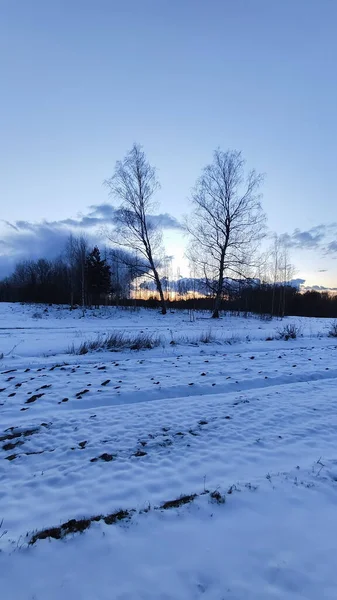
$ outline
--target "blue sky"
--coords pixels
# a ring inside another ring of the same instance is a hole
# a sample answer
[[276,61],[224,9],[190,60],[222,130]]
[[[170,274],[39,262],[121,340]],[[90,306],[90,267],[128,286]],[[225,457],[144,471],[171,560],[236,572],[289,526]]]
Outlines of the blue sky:
[[[335,165],[337,145],[337,38],[336,34],[337,4],[334,0],[105,0],[1,0],[0,5],[1,117],[0,176],[1,218],[14,225],[16,221],[39,223],[44,220],[53,223],[90,212],[88,206],[104,204],[109,198],[101,182],[111,175],[116,160],[123,157],[134,141],[140,142],[158,171],[162,187],[158,196],[161,211],[179,218],[189,210],[188,195],[197,177],[217,146],[242,150],[249,166],[266,173],[263,204],[271,231],[288,234],[297,275],[311,284],[337,287],[337,214]],[[0,251],[15,253],[15,230],[3,224]],[[168,252],[183,255],[183,241],[176,231],[168,235]]]

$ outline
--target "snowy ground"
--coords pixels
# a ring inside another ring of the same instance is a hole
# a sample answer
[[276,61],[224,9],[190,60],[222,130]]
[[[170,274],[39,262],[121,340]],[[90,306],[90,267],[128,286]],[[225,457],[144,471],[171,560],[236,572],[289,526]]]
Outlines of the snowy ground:
[[[255,318],[226,317],[215,323],[204,314],[174,313],[163,317],[155,311],[134,312],[111,309],[90,312],[82,319],[80,311],[53,308],[0,304],[0,410],[0,549],[1,598],[8,600],[183,600],[336,599],[337,593],[335,558],[337,547],[337,450],[337,340],[328,337],[330,320],[289,318],[281,321],[263,322]],[[159,337],[161,344],[153,350],[91,353],[81,356],[66,353],[68,348],[115,330],[150,333]],[[276,331],[291,322],[300,327],[302,335],[295,340],[279,341]],[[64,535],[63,539],[38,539],[32,546],[28,543],[44,530],[55,527],[53,535]],[[71,520],[92,519],[83,523],[84,533],[64,533],[77,525]],[[211,331],[212,343],[203,345],[199,340]]]

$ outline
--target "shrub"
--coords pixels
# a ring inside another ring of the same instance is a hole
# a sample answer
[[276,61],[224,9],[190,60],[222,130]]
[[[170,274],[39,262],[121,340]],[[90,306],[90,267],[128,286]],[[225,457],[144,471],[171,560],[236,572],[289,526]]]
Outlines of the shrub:
[[334,321],[331,325],[331,327],[328,333],[328,337],[332,337],[337,338],[337,321]]
[[301,335],[301,331],[300,327],[293,323],[294,324],[289,324],[285,325],[282,329],[278,329],[277,332],[277,338],[280,339],[284,340],[295,339]]

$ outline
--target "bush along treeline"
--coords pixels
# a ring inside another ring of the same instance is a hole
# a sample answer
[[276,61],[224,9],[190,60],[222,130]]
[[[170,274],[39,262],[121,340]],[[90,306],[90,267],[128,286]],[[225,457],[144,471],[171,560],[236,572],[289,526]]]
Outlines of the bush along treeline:
[[[271,316],[297,315],[337,317],[336,297],[316,292],[301,293],[291,285],[294,271],[288,257],[287,236],[274,236],[272,247],[265,253],[261,252],[261,241],[267,236],[266,217],[260,202],[263,177],[254,170],[248,170],[240,151],[216,149],[211,160],[202,170],[191,193],[191,212],[182,225],[165,213],[158,216],[156,194],[160,187],[155,168],[150,164],[141,146],[135,143],[124,158],[116,163],[113,174],[104,182],[114,205],[113,216],[105,233],[110,250],[90,247],[84,235],[76,237],[71,234],[63,251],[57,259],[24,260],[18,263],[13,273],[0,283],[0,301],[12,301],[68,304],[72,307],[98,306],[102,304],[135,304],[159,307],[164,316],[168,307],[204,308],[211,311],[212,318],[219,318],[221,311],[227,310]],[[183,228],[188,237],[187,253],[192,276],[188,279],[180,278],[174,282],[168,277],[162,232],[165,221],[167,226]]]

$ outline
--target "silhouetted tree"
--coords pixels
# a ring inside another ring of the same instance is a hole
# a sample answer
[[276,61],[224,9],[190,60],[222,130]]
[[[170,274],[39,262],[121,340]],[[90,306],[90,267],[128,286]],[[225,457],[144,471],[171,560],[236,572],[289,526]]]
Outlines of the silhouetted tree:
[[131,150],[123,160],[116,163],[114,175],[104,183],[109,187],[112,196],[121,202],[116,213],[116,227],[112,236],[112,241],[130,249],[138,254],[144,259],[145,271],[154,279],[161,303],[162,315],[167,313],[162,286],[158,271],[160,264],[159,256],[162,246],[162,232],[160,227],[150,215],[155,206],[153,197],[159,186],[154,168],[149,163],[140,145],[134,144]]
[[96,245],[87,257],[86,262],[87,290],[89,298],[95,306],[99,308],[101,296],[111,291],[111,280],[110,267],[104,259],[102,261],[99,248]]
[[193,212],[191,219],[187,226],[191,239],[189,252],[192,260],[206,279],[214,294],[215,299],[212,317],[217,319],[224,291],[225,276],[244,278],[247,274],[247,270],[254,265],[254,256],[264,231],[265,217],[260,204],[258,190],[262,181],[262,176],[251,170],[245,177],[244,167],[245,163],[240,152],[215,150],[213,162],[204,168],[203,172],[196,185],[192,196]]

